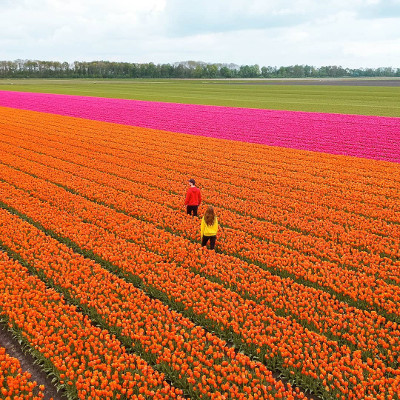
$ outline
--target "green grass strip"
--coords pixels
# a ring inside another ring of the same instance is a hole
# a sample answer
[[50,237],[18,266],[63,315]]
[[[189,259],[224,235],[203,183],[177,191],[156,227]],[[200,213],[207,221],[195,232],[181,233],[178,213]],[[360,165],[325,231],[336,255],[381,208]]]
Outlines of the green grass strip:
[[156,101],[179,103],[281,110],[368,115],[400,117],[400,87],[367,86],[291,85],[290,81],[285,85],[246,84],[246,80],[238,85],[236,81],[163,79],[144,80],[70,79],[38,79],[10,80],[0,80],[0,90],[5,90],[61,94]]

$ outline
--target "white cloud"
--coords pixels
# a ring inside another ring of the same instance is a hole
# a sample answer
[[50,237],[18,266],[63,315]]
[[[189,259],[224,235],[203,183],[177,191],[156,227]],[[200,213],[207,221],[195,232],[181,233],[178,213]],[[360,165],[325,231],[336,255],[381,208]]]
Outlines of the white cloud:
[[379,59],[383,57],[388,60],[392,59],[394,62],[398,61],[398,54],[400,47],[400,38],[395,40],[385,40],[375,41],[373,46],[367,43],[359,42],[351,42],[347,43],[343,48],[344,54],[354,57],[361,60],[374,58]]
[[10,60],[18,58],[68,61],[104,59],[119,61],[166,63],[191,59],[209,62],[233,62],[238,64],[281,65],[306,64],[318,66],[322,65],[363,66],[368,67],[389,66],[400,67],[399,35],[400,15],[400,0],[340,0],[332,1],[300,0],[296,2],[285,0],[204,0],[200,2],[191,0],[35,0],[0,0],[0,24],[2,31],[0,38],[0,59]]

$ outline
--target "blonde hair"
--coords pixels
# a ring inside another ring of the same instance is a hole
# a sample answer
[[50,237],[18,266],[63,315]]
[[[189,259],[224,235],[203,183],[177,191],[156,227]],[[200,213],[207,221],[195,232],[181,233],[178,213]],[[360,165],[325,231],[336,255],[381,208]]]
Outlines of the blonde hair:
[[212,226],[214,223],[216,215],[215,217],[215,215],[214,208],[211,206],[209,206],[206,211],[204,215],[204,218],[205,222],[208,226]]

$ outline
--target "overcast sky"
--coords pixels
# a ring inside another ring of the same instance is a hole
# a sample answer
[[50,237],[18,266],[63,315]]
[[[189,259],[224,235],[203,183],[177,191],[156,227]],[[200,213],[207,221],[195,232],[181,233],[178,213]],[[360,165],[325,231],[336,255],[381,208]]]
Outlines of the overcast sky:
[[270,66],[305,64],[316,66],[329,65],[340,65],[344,67],[377,67],[384,66],[400,67],[400,0],[183,0],[0,0],[0,60],[31,59],[66,61],[70,62],[100,60],[139,62],[170,63],[187,60]]

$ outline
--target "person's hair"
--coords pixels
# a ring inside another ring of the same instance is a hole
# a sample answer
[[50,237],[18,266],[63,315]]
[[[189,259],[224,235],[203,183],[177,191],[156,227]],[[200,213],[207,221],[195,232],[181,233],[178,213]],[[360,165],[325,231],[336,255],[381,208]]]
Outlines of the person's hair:
[[214,210],[212,206],[209,206],[206,211],[204,215],[204,218],[205,222],[208,226],[212,226],[214,224],[215,218],[215,214]]

